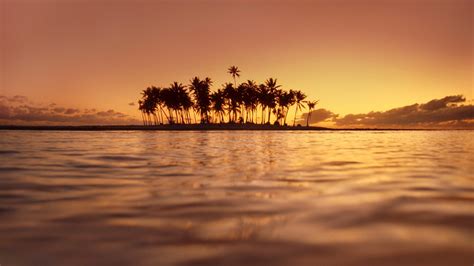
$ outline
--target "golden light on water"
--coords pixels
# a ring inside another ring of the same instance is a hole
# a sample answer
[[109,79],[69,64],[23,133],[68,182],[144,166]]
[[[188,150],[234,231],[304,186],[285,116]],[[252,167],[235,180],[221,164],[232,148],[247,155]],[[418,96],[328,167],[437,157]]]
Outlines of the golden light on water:
[[[0,257],[11,264],[30,265],[42,260],[77,266],[88,261],[112,266],[118,260],[147,265],[217,264],[286,265],[290,262],[300,265],[312,265],[316,262],[327,265],[368,265],[375,259],[382,265],[392,265],[395,257],[395,263],[441,265],[467,262],[471,259],[472,235],[472,165],[469,156],[474,144],[471,131],[389,131],[271,132],[267,131],[205,132],[155,132],[133,131],[111,132],[42,132],[38,131],[2,132],[2,176],[0,183],[3,187],[0,232]],[[78,250],[95,256],[78,256]],[[19,250],[28,254],[20,257]]]

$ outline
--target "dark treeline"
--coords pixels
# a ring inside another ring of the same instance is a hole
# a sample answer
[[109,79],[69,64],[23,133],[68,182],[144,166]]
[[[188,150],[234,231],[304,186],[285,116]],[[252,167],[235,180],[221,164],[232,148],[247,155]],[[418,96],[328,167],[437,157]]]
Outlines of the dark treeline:
[[142,91],[142,98],[138,101],[144,125],[208,123],[239,123],[287,125],[287,119],[290,108],[295,105],[294,117],[292,123],[295,127],[298,112],[308,107],[307,126],[312,111],[318,101],[306,101],[306,95],[298,90],[283,90],[277,83],[277,79],[269,78],[263,84],[259,84],[252,80],[248,80],[238,85],[236,78],[240,77],[240,71],[237,67],[233,66],[228,69],[228,73],[232,75],[234,83],[225,83],[218,91],[211,92],[212,80],[208,78],[202,79],[195,77],[191,79],[189,85],[184,85],[175,81],[167,87],[161,87],[151,86]]

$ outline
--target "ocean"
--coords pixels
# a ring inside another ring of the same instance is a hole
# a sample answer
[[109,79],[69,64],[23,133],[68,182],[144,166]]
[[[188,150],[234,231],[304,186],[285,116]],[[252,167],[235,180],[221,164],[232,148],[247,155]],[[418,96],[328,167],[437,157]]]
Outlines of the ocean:
[[474,131],[178,131],[6,131],[0,131],[0,265],[275,265],[472,265],[474,245]]

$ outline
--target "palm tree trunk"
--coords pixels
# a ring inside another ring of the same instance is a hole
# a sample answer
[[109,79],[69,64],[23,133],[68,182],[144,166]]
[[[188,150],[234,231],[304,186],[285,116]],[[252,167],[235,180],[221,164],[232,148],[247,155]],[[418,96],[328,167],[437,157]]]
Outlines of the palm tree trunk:
[[169,107],[168,110],[168,115],[169,113],[168,120],[169,124],[172,124],[173,122],[173,115],[171,110],[170,109]]
[[298,105],[296,105],[295,112],[294,120],[293,127],[294,127],[296,122],[296,118],[298,107]]
[[179,110],[181,117],[183,125],[184,124],[185,124],[184,116],[182,108],[181,110]]
[[145,113],[141,112],[142,119],[144,127],[146,125],[145,121],[144,114]]
[[164,112],[161,106],[160,107],[160,116],[161,122],[159,123],[164,124],[165,122],[165,118],[166,114],[164,114]]
[[158,110],[159,118],[159,123],[162,124],[163,124],[163,117],[161,109],[161,106]]
[[296,106],[295,113],[295,118],[293,120],[293,126],[295,126],[296,122],[296,114],[298,111],[298,106]]
[[[168,121],[169,121],[169,118],[166,114],[165,110],[161,107],[160,106],[161,113],[165,116]],[[163,120],[163,125],[165,122],[163,118]]]
[[311,109],[310,109],[308,114],[307,117],[307,125],[305,126],[309,127],[309,119],[311,115]]
[[157,120],[157,124],[160,124],[161,122],[161,114],[159,109],[157,107],[157,115],[156,113]]

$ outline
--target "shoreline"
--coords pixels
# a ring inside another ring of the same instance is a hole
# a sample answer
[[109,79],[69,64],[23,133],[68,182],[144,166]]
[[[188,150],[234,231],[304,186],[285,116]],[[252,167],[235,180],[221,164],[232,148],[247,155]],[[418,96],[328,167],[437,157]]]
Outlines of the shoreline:
[[135,125],[91,125],[69,126],[50,126],[42,125],[44,126],[0,125],[0,130],[36,130],[55,131],[53,130],[62,131],[215,131],[219,130],[238,131],[246,130],[255,131],[269,131],[267,130],[279,131],[304,130],[308,131],[321,130],[334,130],[330,128],[309,126],[311,127],[295,126],[282,126],[266,125],[244,124],[176,124],[172,125],[167,124],[163,125],[155,125],[151,126]]
[[164,125],[147,126],[139,125],[91,125],[69,126],[52,126],[40,125],[36,126],[20,125],[0,125],[0,130],[20,130],[51,131],[388,131],[395,131],[412,130],[421,131],[425,130],[429,131],[438,130],[471,130],[469,129],[407,129],[385,128],[333,128],[310,126],[309,127],[303,126],[282,126],[270,125],[248,124],[181,124],[169,125]]

